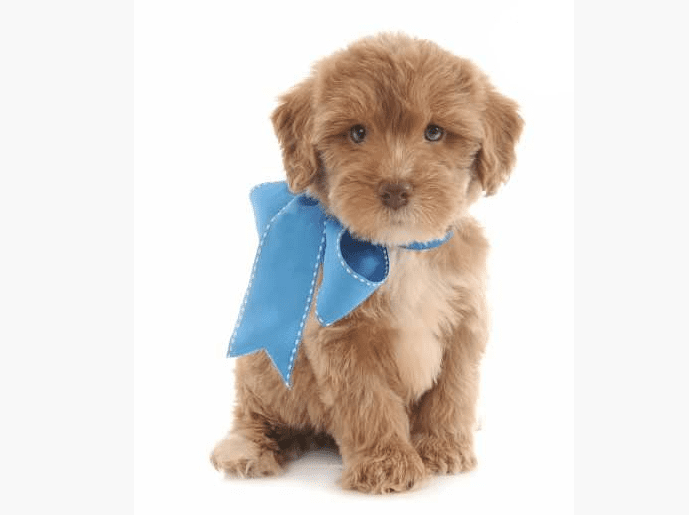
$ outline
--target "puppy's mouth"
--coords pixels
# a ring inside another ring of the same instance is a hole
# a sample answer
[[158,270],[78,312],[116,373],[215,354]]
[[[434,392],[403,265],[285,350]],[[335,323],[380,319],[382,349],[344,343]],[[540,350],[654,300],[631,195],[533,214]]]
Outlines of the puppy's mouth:
[[389,247],[406,246],[415,243],[424,243],[443,238],[450,229],[451,219],[445,209],[439,209],[438,195],[432,196],[409,185],[397,183],[367,184],[362,188],[361,183],[353,181],[338,185],[329,192],[329,207],[332,213],[356,238]]
[[389,220],[388,225],[395,227],[402,227],[408,224],[408,221],[405,219],[406,217],[398,212],[388,213]]

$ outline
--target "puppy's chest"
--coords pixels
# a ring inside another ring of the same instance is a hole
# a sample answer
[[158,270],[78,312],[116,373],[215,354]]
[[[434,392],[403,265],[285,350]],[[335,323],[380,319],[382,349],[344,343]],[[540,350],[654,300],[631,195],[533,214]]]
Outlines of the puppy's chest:
[[390,275],[381,293],[388,296],[391,312],[391,321],[393,329],[393,348],[398,371],[403,384],[407,390],[408,400],[416,400],[433,385],[440,371],[445,345],[444,336],[456,322],[457,316],[452,301],[456,291],[453,287],[453,282],[435,267],[425,252],[400,249],[390,250]]

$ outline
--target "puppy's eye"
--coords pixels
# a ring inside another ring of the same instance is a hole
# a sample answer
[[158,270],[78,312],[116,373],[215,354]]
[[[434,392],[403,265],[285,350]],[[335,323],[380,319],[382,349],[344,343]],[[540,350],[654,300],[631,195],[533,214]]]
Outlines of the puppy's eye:
[[363,142],[365,140],[367,132],[365,127],[359,124],[352,126],[349,132],[351,138],[353,142],[358,144]]
[[444,130],[440,127],[436,125],[431,124],[427,126],[424,135],[426,140],[433,142],[440,140],[444,134]]

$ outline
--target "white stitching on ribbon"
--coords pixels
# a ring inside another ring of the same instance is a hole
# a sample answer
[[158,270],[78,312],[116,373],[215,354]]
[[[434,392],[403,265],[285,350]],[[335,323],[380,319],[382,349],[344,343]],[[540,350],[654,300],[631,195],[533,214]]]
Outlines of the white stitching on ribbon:
[[286,380],[286,384],[288,388],[291,388],[289,383],[293,370],[293,362],[303,331],[305,320],[310,310],[313,293],[314,292],[317,275],[321,262],[320,257],[326,238],[326,227],[324,222],[324,226],[321,240],[316,257],[316,261],[313,274],[309,292],[307,297],[305,309],[301,320],[297,336],[293,345],[293,349],[290,358],[288,369],[288,374]]
[[230,354],[233,350],[233,345],[235,341],[238,329],[241,323],[250,291],[254,280],[258,262],[267,236],[270,228],[273,223],[294,200],[293,198],[275,214],[267,224],[261,239],[253,265],[248,288],[247,288],[240,310],[239,314],[230,342]]
[[387,251],[383,252],[386,260],[386,273],[385,277],[382,281],[376,282],[369,281],[350,269],[350,268],[345,262],[340,250],[341,246],[341,239],[346,230],[343,228],[338,235],[336,245],[337,255],[340,262],[346,272],[354,278],[363,283],[369,286],[373,287],[377,287],[381,285],[387,277],[388,264]]

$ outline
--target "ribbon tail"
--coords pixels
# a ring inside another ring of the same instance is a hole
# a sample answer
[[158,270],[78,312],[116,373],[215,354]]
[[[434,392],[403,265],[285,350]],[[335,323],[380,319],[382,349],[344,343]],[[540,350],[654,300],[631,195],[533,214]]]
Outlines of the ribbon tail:
[[317,205],[300,195],[291,200],[270,219],[261,237],[249,285],[230,344],[228,355],[234,357],[251,353],[263,349],[271,359],[289,388],[296,354],[311,303],[318,270],[323,257],[325,242],[324,215]]

